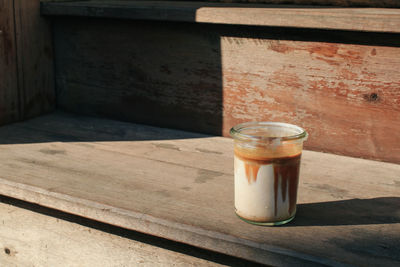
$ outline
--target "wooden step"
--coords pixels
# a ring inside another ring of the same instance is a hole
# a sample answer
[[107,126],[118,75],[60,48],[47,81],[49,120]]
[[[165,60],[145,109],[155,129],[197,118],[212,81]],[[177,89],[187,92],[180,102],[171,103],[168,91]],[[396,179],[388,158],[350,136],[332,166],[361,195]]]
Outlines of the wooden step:
[[257,262],[273,265],[320,265],[339,266],[343,264],[354,264],[358,266],[394,266],[400,262],[400,165],[307,151],[303,153],[299,191],[298,212],[294,221],[283,227],[261,227],[248,224],[238,219],[233,212],[233,151],[231,139],[101,119],[56,113],[25,122],[0,127],[0,194],[45,206],[98,221]]
[[5,197],[0,195],[0,215],[2,223],[0,229],[0,260],[1,266],[150,266],[168,266],[172,265],[184,267],[191,266],[229,266],[233,263],[252,264],[243,260],[177,243],[169,240],[162,239],[87,219],[40,206],[23,201]]
[[208,23],[265,26],[292,27],[337,30],[367,31],[400,33],[400,9],[376,8],[336,8],[328,7],[254,4],[220,3],[191,2],[187,1],[74,1],[47,1],[41,3],[41,11],[42,15],[61,16],[77,16],[124,19],[176,21]]

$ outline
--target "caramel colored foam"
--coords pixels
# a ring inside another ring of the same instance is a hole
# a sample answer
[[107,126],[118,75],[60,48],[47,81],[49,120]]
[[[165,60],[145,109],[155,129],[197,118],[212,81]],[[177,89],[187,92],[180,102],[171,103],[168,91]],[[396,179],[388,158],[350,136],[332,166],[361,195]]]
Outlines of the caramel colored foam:
[[265,147],[264,146],[246,147],[236,144],[235,143],[234,150],[235,155],[241,158],[252,161],[266,161],[270,162],[272,159],[289,157],[293,157],[302,153],[302,142],[299,143],[292,143],[278,146],[274,149]]

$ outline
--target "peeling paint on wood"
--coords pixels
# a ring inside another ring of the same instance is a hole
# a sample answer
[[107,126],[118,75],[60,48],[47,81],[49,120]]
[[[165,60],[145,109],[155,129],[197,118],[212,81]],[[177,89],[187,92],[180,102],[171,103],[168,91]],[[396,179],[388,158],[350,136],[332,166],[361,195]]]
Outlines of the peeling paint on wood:
[[333,43],[265,40],[266,44],[260,45],[248,39],[230,37],[227,39],[223,38],[221,43],[224,86],[224,124],[223,133],[228,136],[229,128],[238,123],[251,120],[270,121],[283,121],[301,125],[309,131],[310,137],[306,144],[307,148],[354,156],[400,162],[400,136],[396,134],[400,129],[400,47],[381,47]]

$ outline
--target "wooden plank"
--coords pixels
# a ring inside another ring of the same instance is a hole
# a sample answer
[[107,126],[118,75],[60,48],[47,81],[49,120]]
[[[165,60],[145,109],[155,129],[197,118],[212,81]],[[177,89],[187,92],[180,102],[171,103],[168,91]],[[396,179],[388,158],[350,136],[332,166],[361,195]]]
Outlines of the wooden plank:
[[18,120],[19,116],[18,95],[17,70],[17,64],[15,40],[15,31],[14,18],[13,1],[1,0],[0,3],[0,125]]
[[40,17],[40,0],[27,1],[23,0],[14,0],[15,15],[18,56],[18,76],[20,87],[20,113],[21,119],[27,119],[54,110],[55,106],[55,80],[54,75],[52,38],[50,21]]
[[54,114],[23,123],[5,126],[0,129],[0,140],[4,140],[0,150],[0,193],[100,221],[235,256],[272,265],[332,265],[354,264],[358,266],[373,266],[379,264],[394,266],[399,265],[400,216],[398,209],[400,202],[400,165],[365,160],[308,151],[304,151],[299,189],[299,208],[296,220],[284,227],[259,227],[247,224],[235,217],[233,210],[233,157],[232,139],[214,137],[98,119],[83,118],[64,114]]
[[227,136],[230,128],[238,122],[258,120],[291,122],[305,127],[311,134],[306,147],[315,150],[400,163],[400,137],[392,133],[400,132],[400,74],[400,36],[391,34],[353,33],[231,27],[216,25],[75,19],[57,19],[55,23],[58,104],[63,109],[84,114],[105,116],[130,121]]
[[[123,237],[81,224],[82,220],[78,223],[59,219],[51,216],[7,204],[8,200],[4,202],[0,202],[0,216],[1,220],[0,235],[0,263],[4,266],[109,266],[165,266],[173,264],[177,266],[226,266],[214,262],[184,254],[146,243],[134,239],[135,233]],[[91,224],[98,226],[95,222]],[[128,231],[120,231],[125,233]]]
[[42,2],[41,11],[43,15],[64,16],[77,16],[111,18],[157,20],[184,21],[190,22],[266,26],[293,27],[344,30],[370,31],[387,32],[399,32],[400,18],[400,10],[396,9],[335,8],[315,7],[310,8],[298,6],[293,8],[285,6],[272,6],[256,4],[241,4],[193,2],[183,1],[75,1],[71,2]]
[[[197,25],[195,31],[186,25],[137,23],[130,21],[85,21],[88,31],[81,31],[81,24],[68,20],[54,21],[55,33],[57,100],[58,107],[75,112],[110,117],[165,127],[178,128],[201,132],[222,133],[222,113],[221,68],[219,36]],[[116,49],[116,44],[121,44],[121,48]]]
[[285,4],[308,5],[320,5],[335,6],[346,7],[352,6],[375,7],[400,7],[400,3],[395,0],[345,0],[347,1],[339,0],[207,0],[205,1],[213,2],[236,3],[256,3],[279,4]]
[[262,38],[255,39],[238,36],[221,38],[224,93],[223,135],[228,135],[231,126],[241,122],[254,120],[269,121],[284,121],[303,126],[311,135],[305,147],[312,150],[331,152],[352,156],[382,160],[400,163],[400,135],[392,133],[400,131],[400,74],[397,70],[400,66],[400,48],[396,47],[320,42],[306,42],[286,40],[273,40]]
[[282,8],[257,8],[239,7],[215,8],[201,7],[196,12],[196,22],[230,24],[283,27],[310,28],[336,30],[368,31],[383,32],[399,32],[398,27],[400,24],[400,10],[396,9],[375,9],[345,8]]

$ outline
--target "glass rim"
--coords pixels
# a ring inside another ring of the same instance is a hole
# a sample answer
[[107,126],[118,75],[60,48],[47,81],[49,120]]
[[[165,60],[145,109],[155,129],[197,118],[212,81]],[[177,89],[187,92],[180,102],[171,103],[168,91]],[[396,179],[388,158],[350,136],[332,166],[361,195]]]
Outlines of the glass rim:
[[[270,122],[262,121],[260,122],[255,121],[251,122],[247,122],[241,123],[236,125],[230,129],[230,135],[235,139],[239,139],[244,140],[249,139],[261,141],[262,140],[274,140],[278,139],[283,141],[296,140],[306,139],[308,136],[308,134],[303,128],[296,125],[287,123],[279,122]],[[279,137],[265,136],[260,136],[248,134],[241,133],[242,130],[247,129],[259,127],[267,128],[269,126],[278,126],[284,128],[288,128],[296,130],[300,132],[297,134]]]

